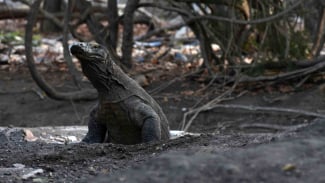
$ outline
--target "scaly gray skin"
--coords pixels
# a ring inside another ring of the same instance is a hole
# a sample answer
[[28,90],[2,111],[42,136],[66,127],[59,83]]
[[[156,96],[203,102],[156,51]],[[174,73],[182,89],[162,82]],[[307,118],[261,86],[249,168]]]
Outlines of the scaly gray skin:
[[163,140],[170,139],[168,120],[160,107],[152,97],[136,82],[125,74],[114,62],[115,56],[104,47],[99,44],[78,42],[71,45],[70,52],[79,59],[83,72],[97,90],[99,95],[99,101],[97,106],[91,111],[88,126],[88,133],[82,142],[93,143],[98,143],[109,142],[121,144],[135,144],[139,143]]

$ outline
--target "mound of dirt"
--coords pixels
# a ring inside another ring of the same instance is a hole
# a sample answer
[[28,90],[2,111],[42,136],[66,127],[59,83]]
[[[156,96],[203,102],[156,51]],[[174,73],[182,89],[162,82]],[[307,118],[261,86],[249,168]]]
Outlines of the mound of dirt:
[[177,183],[182,182],[235,182],[290,182],[294,183],[301,182],[325,182],[325,176],[323,175],[325,168],[325,137],[323,131],[325,128],[325,120],[317,120],[305,130],[314,132],[312,136],[306,131],[299,134],[294,138],[287,139],[270,143],[271,144],[253,145],[243,148],[234,148],[224,151],[209,151],[212,149],[217,149],[218,147],[209,146],[208,148],[195,148],[187,150],[169,152],[143,164],[119,172],[109,176],[103,176],[90,181],[99,183],[110,182],[150,183],[151,182],[173,182]]

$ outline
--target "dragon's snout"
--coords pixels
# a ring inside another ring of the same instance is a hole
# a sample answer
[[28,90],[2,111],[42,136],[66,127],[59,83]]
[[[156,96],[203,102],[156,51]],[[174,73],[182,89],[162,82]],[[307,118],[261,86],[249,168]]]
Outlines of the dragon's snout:
[[72,44],[71,44],[69,48],[71,53],[74,55],[75,55],[82,52],[84,47],[86,46],[86,43],[80,42],[76,42]]

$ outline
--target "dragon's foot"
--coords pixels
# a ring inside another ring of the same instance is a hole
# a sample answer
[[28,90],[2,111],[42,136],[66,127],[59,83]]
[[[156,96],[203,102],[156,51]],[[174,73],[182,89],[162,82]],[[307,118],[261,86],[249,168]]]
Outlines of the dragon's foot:
[[86,136],[82,139],[82,142],[87,143],[103,143],[104,140],[102,136],[97,135],[93,134],[91,134],[88,132]]

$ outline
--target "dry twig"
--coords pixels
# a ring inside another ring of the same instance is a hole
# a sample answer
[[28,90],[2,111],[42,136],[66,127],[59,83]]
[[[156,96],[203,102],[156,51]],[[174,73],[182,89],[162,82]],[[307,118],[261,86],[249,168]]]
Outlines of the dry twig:
[[[211,101],[203,105],[202,106],[195,109],[193,109],[185,113],[184,112],[183,119],[181,125],[182,125],[181,128],[182,130],[187,131],[193,122],[200,112],[204,111],[211,106],[226,100],[234,99],[232,98],[227,98],[233,91],[236,87],[238,82],[235,82],[232,87]],[[186,122],[187,116],[191,115],[192,114],[193,114],[189,121],[188,121],[186,125]]]

